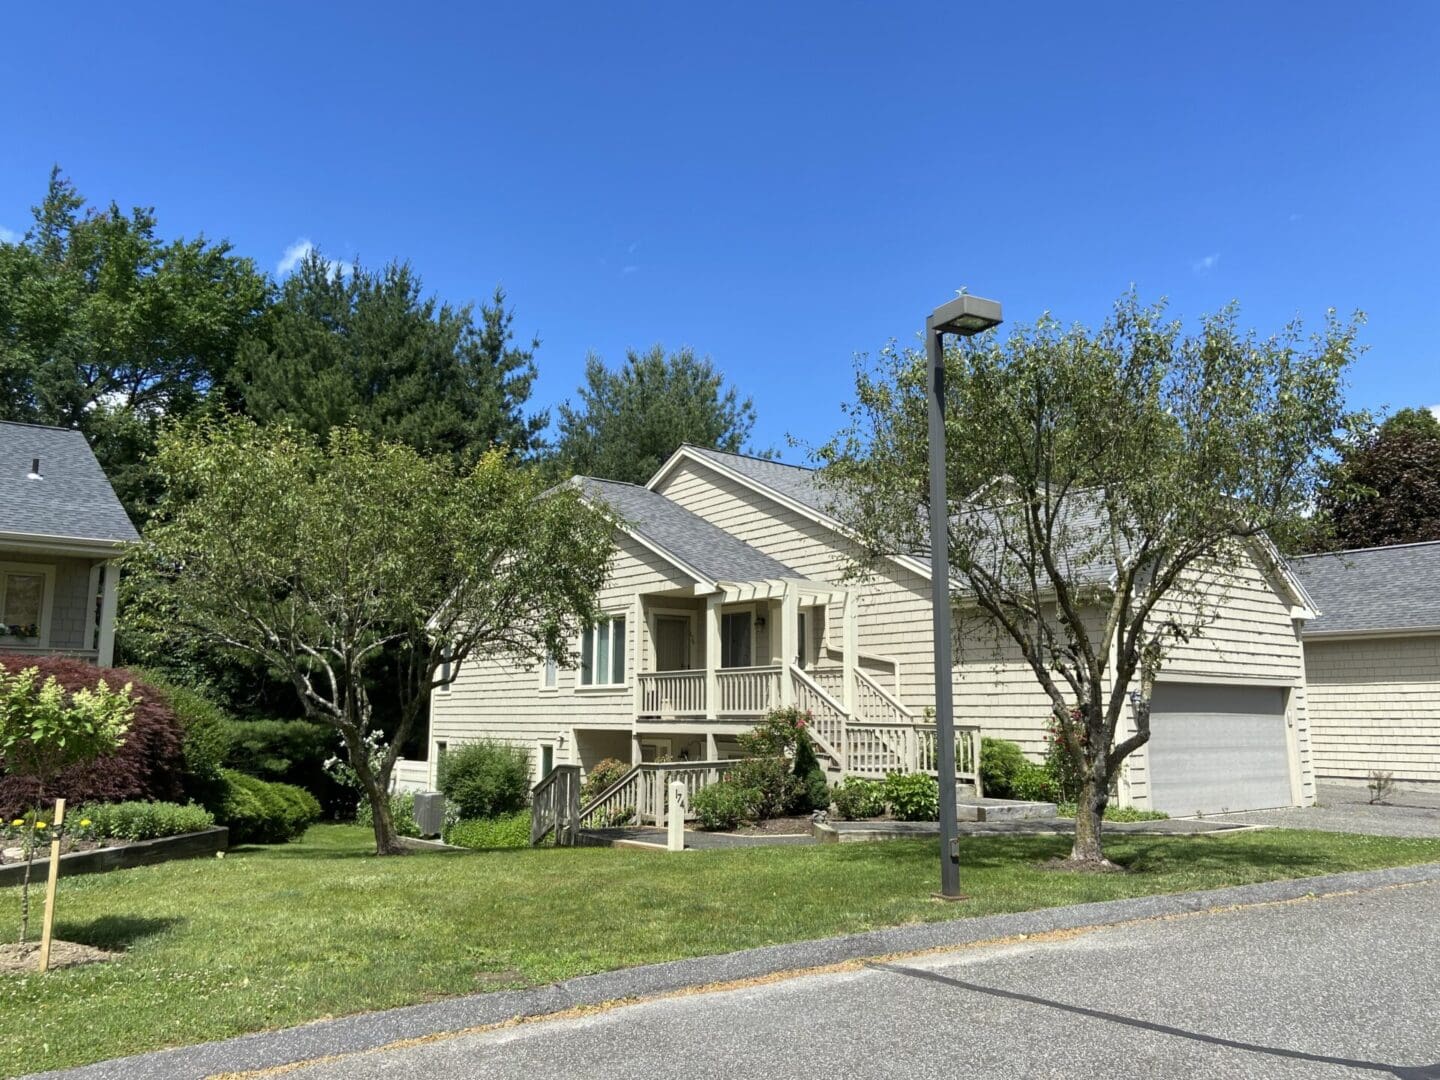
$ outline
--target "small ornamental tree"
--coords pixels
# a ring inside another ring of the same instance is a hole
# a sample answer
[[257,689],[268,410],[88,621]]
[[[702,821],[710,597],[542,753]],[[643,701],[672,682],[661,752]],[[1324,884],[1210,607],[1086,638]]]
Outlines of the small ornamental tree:
[[135,711],[130,685],[113,691],[102,678],[94,688],[67,692],[52,675],[41,681],[35,667],[13,671],[0,664],[0,762],[7,774],[30,778],[39,794],[25,833],[26,869],[22,883],[20,943],[24,943],[28,935],[30,874],[38,830],[46,826],[41,817],[44,800],[56,794],[52,788],[57,777],[70,766],[88,762],[119,747]]
[[[1306,341],[1295,324],[1270,339],[1240,331],[1235,307],[1204,320],[1194,336],[1130,294],[1100,329],[1063,328],[1048,316],[1003,338],[993,333],[962,340],[945,353],[950,569],[954,602],[963,619],[977,620],[1018,653],[1049,701],[1055,742],[1080,790],[1072,859],[1081,865],[1107,866],[1101,843],[1102,816],[1123,761],[1150,738],[1150,702],[1157,675],[1174,645],[1202,634],[1225,602],[1233,567],[1258,563],[1262,572],[1281,572],[1267,533],[1292,527],[1311,508],[1325,462],[1355,422],[1344,410],[1344,372],[1356,354],[1356,325],[1330,318],[1323,333]],[[927,370],[923,354],[890,348],[875,369],[860,370],[848,428],[817,452],[836,516],[852,524],[858,571],[880,555],[928,553]]]
[[[545,492],[535,471],[518,467],[500,450],[485,453],[469,468],[343,427],[326,438],[238,419],[168,434],[156,459],[168,490],[132,566],[153,602],[143,610],[156,629],[197,635],[209,644],[259,660],[291,682],[309,716],[335,727],[371,810],[377,855],[402,851],[387,795],[399,750],[425,715],[433,689],[449,684],[472,657],[531,664],[566,654],[578,626],[593,620],[612,548],[613,521],[568,486]],[[367,682],[384,654],[396,708],[390,717],[376,717]]]

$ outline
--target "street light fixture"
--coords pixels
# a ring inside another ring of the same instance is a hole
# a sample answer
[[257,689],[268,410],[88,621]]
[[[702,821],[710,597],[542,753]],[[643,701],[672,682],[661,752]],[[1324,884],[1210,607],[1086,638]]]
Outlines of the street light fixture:
[[925,340],[929,372],[928,392],[931,574],[933,619],[936,723],[941,857],[941,889],[934,895],[943,900],[965,899],[960,891],[953,702],[953,672],[948,551],[949,518],[946,467],[944,335],[973,336],[1002,323],[1001,306],[998,302],[964,294],[936,308],[926,321]]

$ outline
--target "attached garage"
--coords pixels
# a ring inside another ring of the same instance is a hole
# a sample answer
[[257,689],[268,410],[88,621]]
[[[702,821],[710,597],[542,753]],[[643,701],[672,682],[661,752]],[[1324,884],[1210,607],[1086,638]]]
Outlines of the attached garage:
[[1151,737],[1147,747],[1151,806],[1178,816],[1293,806],[1289,731],[1286,718],[1286,687],[1165,682],[1157,684],[1152,698]]

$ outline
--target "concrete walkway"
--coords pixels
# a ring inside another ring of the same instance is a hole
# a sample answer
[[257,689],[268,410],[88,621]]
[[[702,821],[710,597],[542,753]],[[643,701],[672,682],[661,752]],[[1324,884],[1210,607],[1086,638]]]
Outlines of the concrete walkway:
[[[626,969],[527,990],[473,995],[105,1062],[45,1076],[85,1080],[197,1080],[217,1074],[263,1069],[294,1076],[293,1067],[332,1058],[309,1075],[351,1080],[362,1075],[411,1076],[505,1075],[492,1051],[460,1063],[439,1064],[378,1051],[402,1040],[425,1039],[429,1045],[463,1045],[448,1035],[591,1006],[897,954],[956,947],[1238,907],[1428,883],[1425,911],[1433,914],[1440,863],[930,923]],[[1433,1022],[1433,967],[1427,969],[1428,987],[1396,982],[1391,968],[1372,978],[1350,958],[1333,950],[1298,959],[1291,947],[1317,937],[1308,931],[1281,939],[1264,933],[1240,937],[1230,946],[1237,962],[1246,956],[1284,990],[1292,1012],[1329,1023],[1349,1016],[1364,1026],[1393,1026],[1392,998],[1417,1004]],[[1013,1069],[1005,1054],[989,1062],[991,1076],[1115,1075],[1118,1064],[1134,1065],[1138,1076],[1177,1075],[1274,1076],[1275,1061],[1259,1058],[1251,1071],[1232,1071],[1211,1061],[1200,1071],[1152,1069],[1146,1056],[1072,1057],[1088,1047],[1105,1054],[1110,1043],[1097,1035],[1078,1042],[1060,1038],[1042,1013],[986,1021],[983,1033],[1019,1033],[1029,1050],[1063,1050],[1062,1061],[1043,1070]],[[830,1065],[819,1069],[814,1046],[797,1052],[795,1018],[817,1011],[781,1011],[786,1042],[770,1051],[771,1071],[736,1067],[745,1042],[713,1013],[707,1023],[725,1045],[696,1076],[880,1075],[902,1043],[890,1038],[888,1049],[868,1047],[848,1061],[844,1043],[829,1042],[823,1052]],[[1080,979],[1082,985],[1122,994],[1119,1009],[1148,1008],[1176,971],[1175,955],[1185,936],[1181,931],[1127,946],[1121,952],[1126,974],[1145,973],[1146,984],[1132,991],[1117,979]],[[911,1011],[910,1018],[940,1039],[900,1074],[908,1078],[962,1075],[980,1060],[956,1044],[974,1004],[957,1002],[954,1012]],[[1409,919],[1356,941],[1362,953],[1387,941],[1428,964],[1435,954],[1434,919]],[[613,1064],[624,1076],[649,1074],[628,1057],[609,1062],[585,1054],[521,1074],[527,1076],[598,1075]],[[1197,991],[1179,982],[1176,1009],[1227,1009],[1226,1017],[1252,1013],[1246,998]],[[1330,938],[1360,933],[1364,916],[1330,916],[1329,909],[1298,904],[1292,911],[1314,910]],[[1335,986],[1331,974],[1359,976],[1347,985],[1373,994],[1389,985],[1396,991],[1372,1008],[1373,996],[1339,1000],[1321,1010]],[[1295,1033],[1285,1015],[1258,1012],[1266,1030],[1247,1034],[1259,1043],[1283,1042]],[[851,1016],[869,1016],[904,982],[877,988]],[[835,1025],[826,1030],[836,1036],[861,1030],[892,1034],[896,1029],[877,1017],[873,1023]],[[1188,970],[1224,974],[1233,966],[1202,950]],[[1415,1060],[1417,1049],[1398,1043],[1375,1061]],[[686,1037],[678,1026],[656,1050],[678,1054]],[[1296,993],[1293,978],[1313,968],[1322,984]],[[1243,992],[1251,972],[1235,967],[1235,984]],[[1197,925],[1182,921],[1158,924],[1175,928]],[[1160,958],[1160,962],[1136,963],[1135,957]],[[1427,1061],[1440,1059],[1438,1041]],[[717,998],[700,997],[703,1011]],[[1419,1078],[1436,1073],[1392,1073]]]

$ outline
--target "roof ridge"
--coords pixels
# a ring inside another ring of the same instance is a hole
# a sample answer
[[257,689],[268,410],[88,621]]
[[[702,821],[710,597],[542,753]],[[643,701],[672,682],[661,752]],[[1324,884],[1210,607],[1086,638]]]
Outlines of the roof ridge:
[[70,433],[84,435],[78,428],[58,425],[44,424],[26,421],[0,420],[0,425]]
[[1409,542],[1399,544],[1377,545],[1324,552],[1315,552],[1302,555],[1290,556],[1289,561],[1294,561],[1332,556],[1408,548],[1440,545],[1440,539]]
[[724,450],[714,447],[709,447],[685,441],[682,446],[724,456],[740,458],[802,471],[809,473],[820,471],[812,466],[798,465],[772,458],[768,458],[755,454]]

